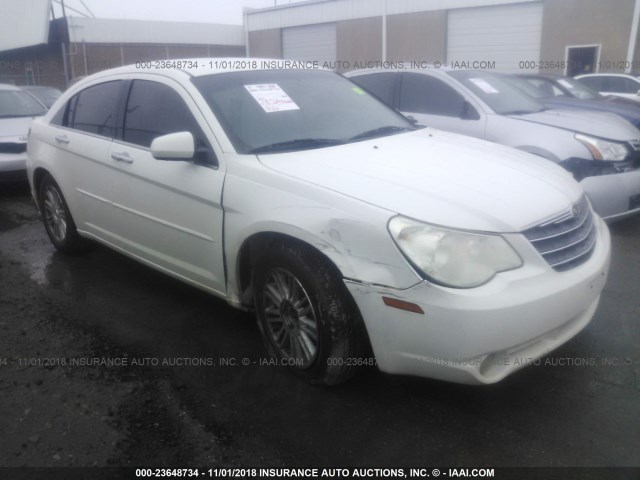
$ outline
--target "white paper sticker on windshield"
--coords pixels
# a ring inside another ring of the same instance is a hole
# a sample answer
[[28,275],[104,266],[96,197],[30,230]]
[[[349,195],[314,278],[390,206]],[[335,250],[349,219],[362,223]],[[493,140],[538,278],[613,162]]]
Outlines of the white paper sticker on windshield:
[[573,85],[569,82],[563,79],[558,79],[558,83],[568,89],[572,89],[574,88]]
[[469,81],[476,85],[479,88],[485,93],[490,94],[495,94],[500,92],[496,89],[485,80],[480,78],[469,78]]
[[291,110],[298,110],[299,108],[297,104],[282,90],[278,84],[258,84],[254,85],[245,85],[245,87],[248,91],[263,109],[266,113]]

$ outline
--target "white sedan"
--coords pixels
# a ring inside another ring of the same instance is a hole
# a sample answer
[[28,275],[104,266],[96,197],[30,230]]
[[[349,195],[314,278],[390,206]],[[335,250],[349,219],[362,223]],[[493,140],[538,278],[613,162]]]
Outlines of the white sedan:
[[30,95],[19,88],[11,85],[0,84],[0,182],[17,181],[26,181],[26,156],[27,136],[33,117],[43,115],[47,111],[46,107]]
[[344,382],[362,365],[377,365],[382,371],[477,384],[495,383],[567,341],[585,327],[594,315],[609,269],[610,241],[607,227],[593,211],[581,188],[564,169],[524,152],[459,135],[417,127],[348,80],[330,71],[272,69],[260,59],[202,59],[170,62],[163,69],[124,67],[91,75],[65,92],[45,117],[34,122],[28,146],[30,183],[48,234],[55,247],[64,252],[76,251],[88,239],[98,241],[161,271],[222,298],[235,307],[254,310],[268,351],[313,382],[328,385]]

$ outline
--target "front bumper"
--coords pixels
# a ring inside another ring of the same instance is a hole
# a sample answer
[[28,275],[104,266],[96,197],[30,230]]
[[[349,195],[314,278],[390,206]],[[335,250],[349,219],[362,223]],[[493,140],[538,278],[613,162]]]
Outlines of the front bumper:
[[12,154],[0,153],[0,181],[4,182],[23,181],[27,179],[27,173],[26,168],[27,158],[26,153]]
[[[610,239],[607,225],[597,217],[597,243],[590,260],[567,272],[557,272],[550,268],[533,248],[525,256],[525,266],[516,270],[501,273],[486,285],[471,289],[453,289],[422,282],[406,290],[400,290],[345,281],[362,314],[379,368],[384,372],[413,375],[469,384],[487,384],[496,382],[556,348],[574,336],[588,324],[594,314],[607,277],[610,259]],[[424,315],[384,306],[382,296],[395,298],[421,306]]]
[[632,171],[584,178],[580,183],[589,197],[591,203],[595,211],[603,218],[608,221],[620,220],[629,216],[640,213],[640,168]]

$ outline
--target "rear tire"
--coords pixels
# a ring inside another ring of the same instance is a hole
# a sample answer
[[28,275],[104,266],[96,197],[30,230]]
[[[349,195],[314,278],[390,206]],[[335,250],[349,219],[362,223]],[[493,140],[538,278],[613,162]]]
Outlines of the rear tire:
[[259,261],[254,262],[253,282],[254,288],[254,302],[257,320],[264,342],[270,354],[297,373],[315,384],[336,385],[344,382],[355,374],[359,366],[364,344],[362,321],[354,302],[342,281],[328,261],[306,246],[293,243],[281,243],[259,253]]
[[84,240],[79,236],[75,224],[60,188],[51,175],[47,174],[42,180],[39,189],[39,203],[43,222],[47,233],[52,244],[59,250],[65,253],[71,253],[79,251],[83,249],[85,245]]

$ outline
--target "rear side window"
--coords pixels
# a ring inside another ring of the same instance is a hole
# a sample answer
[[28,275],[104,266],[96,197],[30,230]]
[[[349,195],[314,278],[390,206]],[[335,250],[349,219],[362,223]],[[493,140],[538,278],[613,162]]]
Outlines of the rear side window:
[[68,103],[61,125],[74,129],[110,138],[115,136],[118,106],[120,101],[123,81],[112,81],[89,87],[73,97]]
[[605,79],[604,77],[587,77],[577,80],[580,81],[580,82],[597,91],[606,91],[603,87],[603,83]]
[[399,111],[420,113],[456,117],[460,117],[464,109],[464,97],[447,84],[440,80],[426,75],[411,73],[406,73],[403,77],[401,87],[399,107]]
[[147,147],[149,147],[155,138],[164,135],[178,132],[189,131],[197,138],[201,136],[200,131],[195,119],[178,93],[171,88],[163,84],[151,81],[141,80],[135,80],[130,91],[124,117],[123,141]]
[[612,92],[623,93],[636,94],[640,89],[640,84],[639,84],[632,80],[624,77],[607,77],[604,90]]
[[351,78],[349,79],[361,86],[367,90],[389,106],[393,106],[394,100],[394,95],[396,80],[398,78],[398,74],[394,73],[382,73],[378,74],[365,75]]

